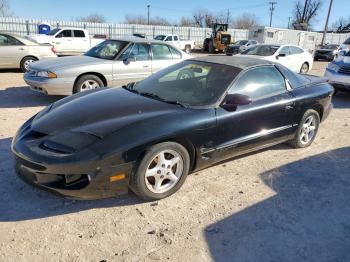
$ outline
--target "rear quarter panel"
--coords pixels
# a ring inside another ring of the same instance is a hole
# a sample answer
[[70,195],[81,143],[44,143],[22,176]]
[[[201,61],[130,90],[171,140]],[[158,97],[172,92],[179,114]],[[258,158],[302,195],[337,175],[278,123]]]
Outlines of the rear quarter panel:
[[299,123],[301,120],[305,112],[309,109],[313,109],[319,112],[321,120],[322,120],[324,113],[328,108],[331,103],[331,99],[334,91],[333,87],[327,83],[320,83],[316,84],[310,84],[304,87],[294,89],[290,92],[295,96],[295,109],[292,117],[295,123]]

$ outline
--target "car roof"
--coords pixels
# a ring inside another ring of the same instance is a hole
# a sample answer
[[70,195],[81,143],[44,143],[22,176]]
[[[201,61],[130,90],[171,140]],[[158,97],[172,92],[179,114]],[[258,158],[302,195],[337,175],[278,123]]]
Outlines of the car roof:
[[243,56],[233,56],[213,55],[208,55],[210,56],[206,56],[194,58],[189,59],[189,60],[196,61],[221,64],[232,66],[239,68],[243,70],[252,67],[257,66],[270,65],[274,65],[275,63],[266,60],[254,58]]
[[133,37],[129,36],[131,37],[124,37],[112,38],[108,40],[124,41],[140,43],[158,43],[167,44],[163,41],[162,41],[151,39],[145,38]]

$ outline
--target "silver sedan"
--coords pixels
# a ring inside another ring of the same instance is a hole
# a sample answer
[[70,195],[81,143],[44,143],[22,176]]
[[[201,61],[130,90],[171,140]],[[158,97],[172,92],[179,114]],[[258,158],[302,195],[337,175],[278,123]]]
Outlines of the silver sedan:
[[53,58],[57,57],[55,51],[51,45],[39,44],[22,37],[12,34],[0,33],[0,69],[7,69],[20,68],[24,73],[28,68],[29,64],[38,60],[49,58]]
[[88,52],[81,56],[63,57],[47,61],[38,62],[30,66],[28,71],[24,76],[24,80],[33,90],[52,95],[67,95],[106,86],[112,87],[126,85],[127,83],[139,81],[154,73],[159,70],[186,59],[190,58],[190,56],[178,49],[168,44],[153,40],[145,39],[132,38],[128,39],[115,39],[107,40],[89,50]]

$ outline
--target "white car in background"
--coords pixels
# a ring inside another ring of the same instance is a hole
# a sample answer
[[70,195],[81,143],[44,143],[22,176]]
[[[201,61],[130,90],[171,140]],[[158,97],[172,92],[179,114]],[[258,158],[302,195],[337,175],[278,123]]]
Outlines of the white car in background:
[[248,49],[239,55],[245,55],[270,61],[282,64],[283,65],[293,71],[299,73],[299,72],[305,74],[312,69],[313,63],[313,58],[311,54],[307,51],[298,46],[294,45],[287,44],[283,45],[265,44],[258,44]]
[[90,37],[89,33],[86,29],[76,28],[58,28],[54,29],[46,35],[44,34],[36,34],[27,36],[27,38],[41,44],[49,44],[54,46],[57,53],[57,55],[76,55],[84,53],[91,48],[107,39],[105,38],[98,38]]
[[27,71],[30,64],[38,60],[57,57],[54,49],[51,45],[39,44],[14,34],[4,33],[0,33],[0,69],[15,69],[20,68],[23,72]]

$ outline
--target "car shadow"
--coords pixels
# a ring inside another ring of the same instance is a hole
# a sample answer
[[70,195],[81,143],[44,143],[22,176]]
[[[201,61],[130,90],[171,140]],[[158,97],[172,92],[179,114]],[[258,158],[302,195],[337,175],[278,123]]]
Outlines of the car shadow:
[[350,207],[349,203],[350,195],[350,147],[344,147],[293,162],[261,174],[262,181],[275,192],[275,195],[207,227],[204,233],[212,256],[214,261],[350,261]]
[[132,193],[114,198],[90,201],[76,201],[57,196],[49,192],[38,189],[27,184],[17,177],[14,170],[12,153],[10,147],[12,138],[6,138],[4,139],[0,139],[0,197],[0,222],[20,221],[36,219],[78,212],[86,210],[101,208],[115,207],[127,205],[134,205],[143,202]]
[[0,69],[0,74],[3,73],[24,73],[19,69]]
[[27,86],[22,86],[18,87],[10,87],[0,91],[0,108],[20,108],[27,107],[46,106],[64,97],[62,96],[49,96],[33,91]]
[[336,95],[333,96],[332,101],[335,109],[336,108],[350,108],[350,92],[343,92],[339,91]]

